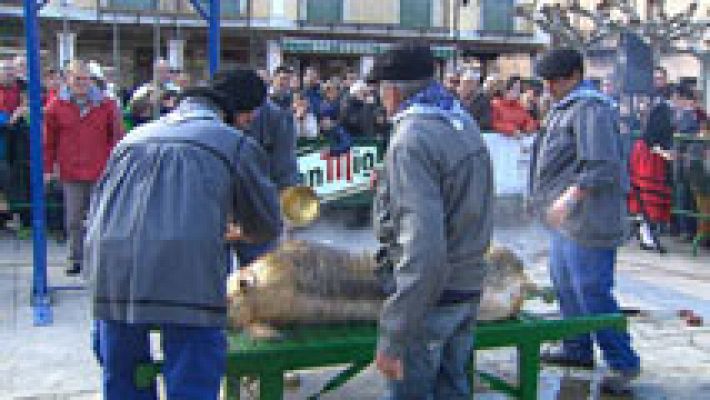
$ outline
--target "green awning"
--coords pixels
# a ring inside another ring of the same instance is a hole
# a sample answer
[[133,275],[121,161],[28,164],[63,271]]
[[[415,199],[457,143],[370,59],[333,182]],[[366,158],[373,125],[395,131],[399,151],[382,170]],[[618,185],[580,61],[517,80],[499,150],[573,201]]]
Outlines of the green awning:
[[[376,55],[382,53],[394,45],[391,43],[383,43],[361,42],[334,40],[294,39],[282,39],[281,44],[283,52],[289,53],[328,54],[371,55]],[[456,53],[455,48],[450,46],[432,46],[432,50],[436,58],[445,59],[453,58]]]

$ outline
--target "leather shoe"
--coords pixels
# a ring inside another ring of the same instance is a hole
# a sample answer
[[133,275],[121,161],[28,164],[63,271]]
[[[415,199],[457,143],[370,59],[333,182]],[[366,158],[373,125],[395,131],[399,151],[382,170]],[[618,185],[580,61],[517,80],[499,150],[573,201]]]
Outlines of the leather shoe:
[[640,375],[640,371],[629,371],[627,372],[613,372],[609,375],[603,377],[600,383],[600,390],[602,394],[614,396],[633,396],[633,391],[631,383]]
[[81,267],[81,263],[75,262],[72,265],[65,270],[65,274],[68,276],[75,276],[80,274],[82,269]]

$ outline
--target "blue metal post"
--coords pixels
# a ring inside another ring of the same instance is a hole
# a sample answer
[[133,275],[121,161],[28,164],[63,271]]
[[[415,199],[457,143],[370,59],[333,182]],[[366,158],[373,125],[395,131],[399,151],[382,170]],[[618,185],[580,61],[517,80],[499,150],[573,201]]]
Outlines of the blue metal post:
[[44,185],[43,179],[42,124],[41,90],[38,11],[41,6],[36,0],[24,0],[24,7],[27,57],[28,63],[29,96],[30,114],[30,147],[31,177],[33,253],[33,273],[32,304],[34,308],[34,324],[39,326],[52,324],[52,317],[47,280],[47,255],[46,251]]
[[208,50],[209,48],[209,68],[211,78],[218,71],[220,59],[220,18],[221,14],[220,9],[220,0],[210,0],[210,6],[208,23],[209,27]]

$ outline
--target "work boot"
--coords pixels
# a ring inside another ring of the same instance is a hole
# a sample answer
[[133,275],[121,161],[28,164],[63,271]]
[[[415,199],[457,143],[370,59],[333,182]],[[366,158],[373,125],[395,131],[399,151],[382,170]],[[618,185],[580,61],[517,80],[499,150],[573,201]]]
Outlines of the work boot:
[[563,351],[558,349],[553,350],[545,350],[540,356],[540,360],[542,363],[566,367],[589,369],[594,369],[594,359],[586,360],[582,360],[572,357]]
[[65,274],[68,276],[76,276],[80,274],[82,269],[81,267],[81,263],[79,262],[74,262],[65,270]]
[[600,390],[602,394],[614,396],[632,396],[633,394],[632,381],[636,379],[640,375],[640,371],[632,371],[624,372],[614,371],[610,374],[603,377],[600,383]]

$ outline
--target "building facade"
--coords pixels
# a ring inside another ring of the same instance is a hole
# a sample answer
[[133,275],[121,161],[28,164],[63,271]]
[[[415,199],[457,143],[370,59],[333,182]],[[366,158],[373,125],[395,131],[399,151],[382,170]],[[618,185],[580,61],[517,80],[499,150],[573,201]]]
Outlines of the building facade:
[[[523,2],[515,0],[221,0],[221,64],[227,66],[249,64],[256,67],[272,69],[283,62],[302,70],[309,66],[316,66],[327,76],[348,69],[366,71],[374,56],[393,44],[403,40],[418,40],[430,43],[439,61],[440,69],[452,68],[459,60],[473,60],[484,68],[529,74],[532,57],[544,48],[546,37],[535,30],[532,25],[514,16],[514,7]],[[198,79],[206,76],[208,52],[206,23],[188,0],[50,0],[40,13],[41,40],[45,64],[57,66],[72,56],[95,60],[106,66],[116,67],[122,83],[129,86],[150,78],[152,61],[159,56],[169,59],[176,69],[184,69]],[[0,0],[0,17],[5,21],[0,28],[0,55],[24,49],[22,0]],[[194,0],[207,8],[208,0]]]

